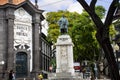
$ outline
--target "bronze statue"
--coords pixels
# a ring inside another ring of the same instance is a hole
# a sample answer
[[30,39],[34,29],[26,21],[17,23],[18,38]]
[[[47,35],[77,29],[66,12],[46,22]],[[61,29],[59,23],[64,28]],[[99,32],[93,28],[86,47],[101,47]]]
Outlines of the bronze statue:
[[68,31],[68,23],[69,25],[67,18],[66,19],[64,15],[59,19],[58,23],[60,27],[60,30],[61,34],[66,34]]

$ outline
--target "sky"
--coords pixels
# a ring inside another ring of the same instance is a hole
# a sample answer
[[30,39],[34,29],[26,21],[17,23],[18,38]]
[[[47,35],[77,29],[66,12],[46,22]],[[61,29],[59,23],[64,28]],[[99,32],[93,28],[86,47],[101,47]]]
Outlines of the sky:
[[[80,4],[80,2],[79,4],[77,0],[38,0],[38,3],[39,9],[44,10],[44,13],[51,12],[55,12],[59,10],[67,10],[71,12],[76,12],[80,14],[80,12],[81,14],[83,9],[82,6]],[[112,0],[98,0],[97,5],[103,5],[101,6],[105,7],[105,8],[107,11]],[[42,33],[43,31],[45,35],[47,35],[48,23],[47,21],[43,21],[42,25],[43,25]],[[89,3],[90,3],[91,0],[86,0],[88,4]],[[34,5],[35,0],[31,0],[33,3]]]
[[[71,12],[77,11],[75,12],[81,13],[83,9],[81,5],[76,1],[78,0],[38,0],[38,3],[39,9],[45,10],[45,12],[48,12],[62,10],[67,10]],[[112,0],[98,0],[97,5],[101,5],[105,7],[106,11],[108,9],[109,5],[110,4]],[[85,0],[89,3],[91,0]],[[35,2],[35,0],[30,0],[33,2]]]
[[[78,4],[75,0],[43,0],[37,4],[39,4],[39,7],[40,9],[44,9],[45,11],[49,12],[49,11],[68,10],[70,11],[76,10],[79,13],[82,11],[82,8],[80,4]],[[79,9],[75,7],[79,7]],[[44,3],[44,4],[43,4]],[[76,8],[76,9],[75,8]],[[76,9],[77,9],[77,10]]]

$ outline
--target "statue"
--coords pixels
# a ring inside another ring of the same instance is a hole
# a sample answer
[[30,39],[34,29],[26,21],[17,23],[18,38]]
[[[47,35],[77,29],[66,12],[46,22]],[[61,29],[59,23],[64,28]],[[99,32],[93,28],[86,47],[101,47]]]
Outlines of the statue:
[[66,19],[64,15],[59,19],[58,24],[60,26],[60,30],[61,34],[66,34],[68,31],[68,22],[67,17]]

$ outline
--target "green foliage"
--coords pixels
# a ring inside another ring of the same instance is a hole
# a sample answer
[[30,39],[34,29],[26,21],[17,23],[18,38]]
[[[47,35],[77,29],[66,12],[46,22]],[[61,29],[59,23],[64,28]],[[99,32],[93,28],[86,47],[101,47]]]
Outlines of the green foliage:
[[110,26],[109,33],[112,40],[114,38],[117,31],[115,29],[114,25],[112,23]]
[[[96,60],[98,58],[100,50],[99,52],[99,46],[95,36],[96,32],[94,23],[93,22],[90,17],[86,11],[82,11],[84,12],[81,14],[75,13],[74,11],[74,13],[66,11],[59,11],[57,12],[51,12],[47,13],[47,21],[49,22],[48,37],[47,35],[48,40],[52,42],[53,44],[56,43],[57,38],[60,34],[59,30],[59,26],[58,26],[57,22],[63,14],[65,15],[69,22],[68,29],[68,33],[71,37],[74,44],[74,59],[75,61],[79,61],[79,62],[84,60],[88,60],[93,61],[95,58],[96,56]],[[100,6],[96,7],[96,9],[97,14],[101,17],[99,18],[103,18],[105,13],[105,9],[103,7]]]
[[54,57],[52,60],[51,58],[50,65],[52,65],[54,68],[56,65],[56,59]]
[[97,6],[95,10],[96,14],[102,19],[104,17],[106,9],[105,11],[105,8],[102,6]]
[[94,59],[94,55],[99,53],[98,48],[99,50],[99,47],[95,37],[95,32],[94,25],[88,14],[84,11],[80,16],[81,17],[77,20],[76,21],[72,28],[72,32],[70,33],[72,33],[72,37],[74,45],[75,45],[74,50],[74,59],[77,61],[81,61],[86,59],[87,60],[92,60]]
[[47,13],[47,20],[49,23],[48,35],[47,38],[49,42],[50,40],[53,44],[57,42],[56,41],[59,34],[60,35],[59,27],[58,23],[57,23],[60,18],[61,18],[63,14],[65,15],[69,22],[68,32],[70,35],[71,28],[73,25],[75,19],[78,18],[79,14],[78,16],[78,13],[71,13],[67,11],[59,11],[57,12],[51,12]]

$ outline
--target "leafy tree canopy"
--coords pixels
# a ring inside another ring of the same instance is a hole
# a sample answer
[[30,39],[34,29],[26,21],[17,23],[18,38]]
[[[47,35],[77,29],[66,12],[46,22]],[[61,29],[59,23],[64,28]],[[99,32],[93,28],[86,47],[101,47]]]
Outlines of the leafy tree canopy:
[[[93,61],[96,57],[97,60],[99,56],[99,48],[100,48],[96,39],[95,34],[96,33],[95,26],[93,22],[88,14],[84,9],[82,13],[83,14],[79,14],[75,12],[74,13],[66,11],[51,12],[47,13],[47,20],[49,23],[48,35],[47,37],[49,41],[53,42],[53,44],[56,43],[57,38],[60,34],[59,27],[57,23],[57,22],[63,14],[65,15],[69,22],[68,31],[68,33],[71,37],[74,44],[74,60],[77,61],[81,61],[87,59],[85,60],[89,60]],[[99,18],[103,18],[105,14],[105,9],[101,6],[97,6],[96,9],[96,13],[101,17]]]

